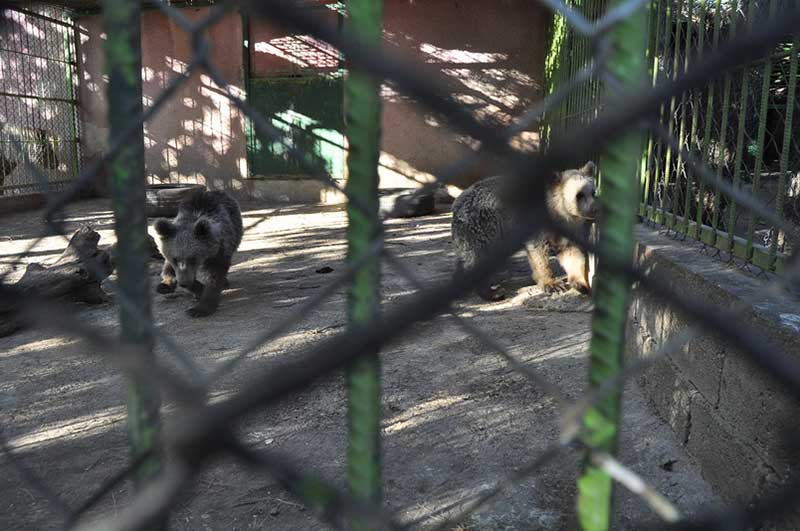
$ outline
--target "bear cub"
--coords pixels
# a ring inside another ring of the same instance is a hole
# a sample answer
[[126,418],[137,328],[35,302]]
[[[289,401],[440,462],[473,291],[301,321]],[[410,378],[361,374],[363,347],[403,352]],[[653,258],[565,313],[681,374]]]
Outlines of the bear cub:
[[[456,257],[456,274],[472,268],[510,231],[514,223],[513,209],[504,203],[501,192],[504,177],[490,177],[477,182],[465,190],[453,203],[452,236]],[[534,281],[547,293],[566,291],[571,287],[587,295],[590,291],[588,258],[584,252],[568,239],[542,231],[526,244],[526,250]],[[588,237],[597,209],[595,181],[596,165],[589,161],[583,168],[555,173],[547,186],[547,208],[552,217]],[[495,278],[477,289],[480,297],[491,302],[505,298],[505,290]],[[566,282],[556,279],[549,262],[549,252],[554,252],[567,275]]]
[[225,192],[203,190],[183,199],[179,205],[178,212],[174,220],[160,219],[156,221],[154,227],[159,237],[159,249],[165,260],[162,272],[162,281],[157,287],[157,292],[163,294],[173,293],[177,286],[190,290],[199,301],[186,312],[190,317],[200,317],[213,314],[218,307],[222,290],[227,287],[227,274],[231,264],[232,257],[242,240],[243,226],[240,208],[235,199]]

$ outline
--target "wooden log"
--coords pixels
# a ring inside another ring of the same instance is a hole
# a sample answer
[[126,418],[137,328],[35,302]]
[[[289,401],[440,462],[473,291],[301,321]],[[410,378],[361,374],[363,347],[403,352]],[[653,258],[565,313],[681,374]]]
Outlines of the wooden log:
[[[89,226],[84,226],[74,232],[66,248],[55,262],[47,266],[37,263],[29,264],[20,280],[11,287],[24,295],[43,299],[97,304],[108,301],[108,297],[99,284],[110,275],[113,269],[111,258],[107,251],[99,249],[97,245],[101,236]],[[0,305],[0,337],[6,336],[23,327],[25,323],[19,314],[18,308],[11,300]]]

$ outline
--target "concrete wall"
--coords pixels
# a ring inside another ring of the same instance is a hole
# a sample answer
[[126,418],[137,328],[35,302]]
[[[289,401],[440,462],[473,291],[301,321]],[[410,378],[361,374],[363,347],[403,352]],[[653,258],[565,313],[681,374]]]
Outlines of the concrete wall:
[[[433,75],[442,76],[457,100],[470,107],[475,116],[491,123],[506,124],[542,96],[544,64],[546,45],[547,11],[537,2],[518,1],[508,2],[487,2],[479,0],[429,0],[425,1],[385,0],[385,41],[400,53],[425,63]],[[439,118],[400,95],[386,89],[383,112],[383,162],[397,166],[401,175],[404,170],[425,179],[425,174],[438,171],[466,152],[473,140],[456,134],[440,123]],[[531,149],[538,147],[538,132],[534,131],[521,136],[520,146]],[[469,184],[481,175],[467,173],[461,176],[462,184]]]
[[[429,75],[440,79],[453,97],[468,106],[478,118],[494,123],[505,124],[542,96],[547,12],[537,2],[517,1],[499,3],[476,0],[431,0],[413,2],[409,0],[384,0],[384,43],[390,51],[423,64]],[[441,123],[441,119],[385,85],[383,92],[381,187],[386,188],[414,186],[416,180],[427,182],[437,172],[464,154],[472,143],[471,139],[455,133]],[[305,72],[327,73],[336,70],[335,51],[307,36],[294,35],[270,23],[253,19],[251,23],[252,69],[255,76],[294,74]],[[518,145],[526,149],[538,148],[538,131],[534,130],[519,136]],[[336,24],[335,12],[322,10],[320,16],[330,24]],[[468,184],[483,175],[468,173],[461,176],[462,184]]]
[[[783,437],[790,432],[797,434],[800,406],[789,398],[779,385],[730,344],[708,335],[701,335],[646,370],[639,380],[655,409],[682,438],[687,451],[698,460],[705,478],[727,499],[747,502],[772,490],[793,473],[800,473],[800,452],[789,450]],[[771,339],[782,352],[800,361],[800,302],[790,296],[771,296],[762,300],[764,282],[700,252],[696,245],[672,240],[640,226],[637,230],[639,264],[652,274],[662,275],[675,291],[694,296],[723,312],[741,306],[748,310],[741,323]],[[627,331],[628,357],[635,358],[649,355],[690,324],[686,318],[640,288],[634,292]],[[793,523],[778,528],[798,529],[799,518]]]
[[[503,125],[541,96],[542,91],[547,13],[537,2],[519,1],[496,3],[477,0],[429,0],[421,3],[407,0],[385,0],[385,40],[388,48],[422,62],[432,75],[441,77],[454,97],[470,107],[478,118]],[[264,189],[248,180],[245,121],[205,74],[189,80],[145,127],[147,177],[150,182],[200,182],[215,188],[225,188],[252,194]],[[383,188],[407,187],[432,180],[431,173],[441,170],[468,150],[472,140],[452,132],[431,113],[384,86],[381,184]],[[83,155],[87,162],[101,156],[107,136],[102,18],[98,16],[80,17],[80,94],[83,124]],[[309,69],[323,72],[336,70],[334,51],[255,18],[251,22],[251,60],[254,76],[280,75]],[[158,10],[146,10],[142,17],[144,100],[148,106],[191,59],[189,37]],[[230,14],[210,29],[211,60],[222,72],[236,93],[243,92],[242,25],[238,14]],[[520,148],[535,149],[539,143],[535,129],[517,138]],[[188,8],[180,11],[193,21],[206,15],[209,8]],[[461,176],[461,184],[467,185],[483,175],[472,170]],[[326,10],[331,24],[336,22],[335,12]]]
[[[172,96],[151,121],[145,124],[145,151],[148,182],[199,182],[214,188],[246,192],[246,142],[243,118],[206,74],[193,76]],[[106,78],[104,74],[104,37],[101,16],[87,16],[77,20],[80,30],[80,95],[83,123],[83,155],[88,162],[99,157],[105,148],[107,136]],[[142,15],[142,75],[145,107],[149,106],[172,80],[188,66],[192,52],[188,35],[158,10],[145,10]],[[207,34],[214,43],[210,50],[210,58],[228,82],[231,90],[242,96],[243,67],[241,19],[237,13],[222,18]],[[192,21],[207,16],[208,8],[181,9],[182,14]]]

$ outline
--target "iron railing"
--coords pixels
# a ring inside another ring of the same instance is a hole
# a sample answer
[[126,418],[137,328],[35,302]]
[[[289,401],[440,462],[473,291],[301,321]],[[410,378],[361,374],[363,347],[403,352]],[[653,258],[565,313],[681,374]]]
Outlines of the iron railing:
[[[698,175],[687,162],[687,151],[694,152],[709,168],[716,177],[766,203],[778,217],[796,223],[800,218],[799,192],[800,148],[797,142],[800,125],[795,121],[798,49],[797,40],[790,37],[776,44],[764,58],[731,71],[701,87],[674,96],[659,110],[658,119],[653,122],[640,169],[641,191],[640,215],[678,237],[698,239],[719,256],[757,271],[781,271],[791,247],[783,232],[751,209],[743,208],[702,175]],[[649,23],[648,68],[654,85],[677,76],[785,4],[780,0],[662,0],[650,2]],[[581,37],[557,19],[554,43],[550,59],[551,88],[557,86],[564,77],[573,79],[591,58]],[[596,87],[599,81],[589,81],[548,116],[553,131],[581,124],[598,112],[602,102]],[[600,0],[574,1],[590,15],[596,13]],[[665,134],[675,139],[675,146],[664,138]]]

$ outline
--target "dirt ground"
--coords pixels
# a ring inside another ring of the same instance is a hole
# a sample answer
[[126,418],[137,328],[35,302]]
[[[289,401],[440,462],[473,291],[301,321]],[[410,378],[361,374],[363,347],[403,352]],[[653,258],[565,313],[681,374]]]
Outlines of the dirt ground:
[[[555,403],[447,317],[414,326],[412,333],[383,350],[383,451],[385,504],[402,521],[424,528],[441,521],[466,496],[483,491],[544,451],[559,436]],[[76,339],[31,328],[1,340],[0,422],[3,436],[27,464],[71,507],[77,507],[106,479],[125,466],[127,456],[123,381],[115,369],[90,347]],[[340,207],[244,205],[246,232],[218,313],[210,319],[190,320],[183,312],[191,303],[189,295],[153,296],[155,323],[190,352],[195,362],[208,374],[254,337],[323,288],[343,268],[345,215]],[[460,302],[461,310],[523,361],[559,386],[573,400],[584,390],[591,310],[588,300],[573,292],[550,299],[532,285],[524,261],[517,257],[512,268],[512,299],[481,305],[475,295]],[[346,397],[340,373],[246,419],[240,430],[249,443],[287,453],[303,468],[342,486],[345,472]],[[229,461],[206,469],[191,496],[172,513],[173,529],[204,530],[278,529],[287,531],[327,529],[269,477]],[[627,385],[620,457],[688,515],[720,503],[668,427],[654,416],[635,385]],[[565,453],[535,475],[505,491],[497,500],[461,524],[461,529],[480,530],[574,529],[575,482],[581,456]],[[237,392],[255,374],[345,327],[345,292],[341,289],[287,333],[253,353],[236,370],[212,387],[215,401]],[[389,221],[386,244],[425,282],[443,280],[451,274],[450,213],[444,212],[423,218]],[[63,517],[26,483],[4,455],[0,471],[0,529],[56,529]],[[5,217],[0,232],[0,269],[8,269],[16,254],[43,230],[36,212]],[[101,244],[113,244],[112,216],[107,202],[95,199],[72,206],[68,219],[70,229],[89,222],[102,234]],[[637,529],[655,517],[640,501],[619,488],[615,529]],[[75,314],[86,323],[112,334],[117,328],[117,309],[111,304],[80,307]],[[413,294],[412,288],[387,266],[382,277],[383,304],[387,307]],[[129,500],[129,486],[122,485],[105,498],[83,521],[118,512]],[[60,238],[48,237],[29,254],[29,260],[55,259],[65,244]],[[171,355],[159,344],[157,355],[167,360]]]

